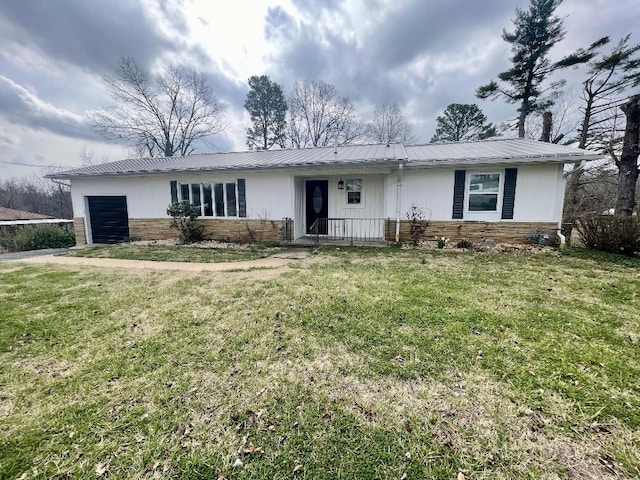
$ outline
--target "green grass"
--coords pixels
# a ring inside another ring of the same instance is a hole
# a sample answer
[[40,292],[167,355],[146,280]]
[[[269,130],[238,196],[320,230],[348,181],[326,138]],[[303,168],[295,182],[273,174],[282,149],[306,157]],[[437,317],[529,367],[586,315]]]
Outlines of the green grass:
[[132,272],[13,264],[0,266],[0,300],[3,320],[0,332],[0,478],[96,478],[96,469],[108,478],[397,478],[454,478],[461,471],[469,478],[638,478],[640,467],[640,268],[611,256],[588,258],[579,254],[487,254],[344,248],[320,250],[320,254],[281,274],[264,275],[269,271],[216,273]]
[[174,245],[170,246],[160,245],[143,245],[132,243],[115,244],[117,245],[89,247],[69,252],[68,256],[96,258],[110,258],[132,260],[165,261],[210,263],[244,261],[265,258],[276,253],[281,249],[269,244],[240,246],[229,244],[218,247],[202,247],[198,245]]

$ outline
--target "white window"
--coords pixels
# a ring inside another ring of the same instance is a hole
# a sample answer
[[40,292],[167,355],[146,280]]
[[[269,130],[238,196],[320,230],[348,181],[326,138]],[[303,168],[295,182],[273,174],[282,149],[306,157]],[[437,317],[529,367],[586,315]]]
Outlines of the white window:
[[467,210],[470,212],[497,212],[499,205],[501,186],[502,177],[501,173],[470,173],[467,188]]
[[362,179],[347,179],[346,184],[347,204],[352,205],[358,205],[362,203]]
[[236,183],[194,183],[190,184],[180,184],[179,192],[181,201],[188,201],[200,210],[199,216],[238,217],[238,199]]

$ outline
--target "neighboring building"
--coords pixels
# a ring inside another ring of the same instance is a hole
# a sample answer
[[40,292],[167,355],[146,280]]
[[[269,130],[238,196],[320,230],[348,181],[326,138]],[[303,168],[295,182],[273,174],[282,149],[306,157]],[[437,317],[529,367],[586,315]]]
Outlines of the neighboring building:
[[39,223],[34,221],[53,219],[53,217],[36,213],[13,209],[10,208],[0,207],[0,222],[11,222],[11,224],[16,224],[16,222],[33,223]]
[[129,237],[156,239],[177,237],[166,211],[170,203],[186,199],[199,207],[206,235],[215,238],[239,239],[250,229],[261,229],[263,239],[300,239],[313,234],[335,238],[406,240],[410,231],[406,213],[414,205],[424,210],[429,221],[428,235],[470,239],[491,238],[499,242],[524,242],[525,235],[541,230],[553,232],[561,223],[564,192],[564,165],[603,157],[580,149],[523,139],[495,139],[483,141],[405,146],[401,144],[357,145],[302,149],[203,154],[182,157],[131,159],[80,168],[50,175],[54,178],[70,179],[77,243],[110,243]]

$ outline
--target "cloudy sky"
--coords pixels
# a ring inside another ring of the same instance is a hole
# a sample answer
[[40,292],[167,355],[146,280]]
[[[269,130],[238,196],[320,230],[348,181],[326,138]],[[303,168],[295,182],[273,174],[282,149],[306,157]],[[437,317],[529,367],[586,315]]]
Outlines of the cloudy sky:
[[[0,179],[43,173],[48,166],[79,166],[81,151],[91,152],[96,161],[126,158],[128,149],[101,139],[86,126],[86,114],[110,103],[100,78],[111,71],[121,57],[128,56],[152,71],[170,63],[191,66],[205,74],[219,99],[227,105],[229,129],[213,141],[220,150],[244,150],[248,116],[243,110],[247,77],[265,73],[288,90],[295,80],[318,79],[334,84],[341,95],[350,97],[362,118],[369,119],[375,103],[398,101],[421,141],[428,142],[434,130],[435,119],[449,103],[478,103],[492,122],[504,122],[515,116],[515,106],[475,99],[474,90],[508,67],[509,49],[501,37],[502,28],[511,29],[516,6],[527,7],[528,0],[250,0],[215,1],[205,0],[9,0],[0,2]],[[564,0],[557,13],[565,18],[566,38],[552,53],[558,58],[607,34],[616,40],[637,29],[640,9],[638,0]],[[563,72],[570,84],[579,84],[580,71]],[[640,41],[638,34],[631,41]]]

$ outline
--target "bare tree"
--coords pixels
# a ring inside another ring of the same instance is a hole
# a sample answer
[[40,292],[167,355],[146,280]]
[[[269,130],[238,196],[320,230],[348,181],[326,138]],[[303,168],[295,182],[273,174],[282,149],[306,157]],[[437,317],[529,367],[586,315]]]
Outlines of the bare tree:
[[162,74],[153,76],[139,67],[132,58],[122,58],[114,75],[104,75],[103,80],[115,103],[110,108],[91,114],[90,125],[106,138],[123,141],[133,148],[142,156],[162,156],[187,155],[193,153],[198,142],[206,142],[210,136],[222,132],[226,126],[223,116],[224,108],[218,101],[202,75],[193,70],[175,67],[167,67]]
[[[639,82],[640,69],[639,45],[629,45],[630,35],[626,35],[608,52],[599,55],[599,50],[610,43],[609,37],[604,37],[595,50],[598,55],[588,62],[587,76],[582,85],[582,100],[580,107],[580,120],[573,140],[579,148],[594,150],[609,154],[616,158],[621,154],[625,120],[620,108],[626,100],[625,91]],[[567,234],[571,232],[571,227],[582,214],[591,212],[584,209],[583,199],[591,179],[583,170],[587,165],[583,164],[570,173],[567,184],[564,221],[567,225]]]
[[417,137],[413,134],[413,130],[412,126],[404,117],[397,102],[390,103],[385,102],[376,106],[374,110],[373,122],[368,127],[367,135],[370,141],[378,143],[417,143]]
[[316,80],[295,81],[289,101],[288,138],[291,146],[296,148],[328,146],[334,143],[341,145],[354,143],[363,138],[366,132],[366,127],[358,118],[355,112],[355,108],[347,97],[340,97],[333,85]]
[[81,150],[79,154],[80,159],[82,167],[87,166],[97,165],[102,163],[106,163],[110,161],[108,156],[103,155],[102,159],[96,159],[94,150],[89,150],[85,145]]
[[618,168],[618,187],[615,211],[616,216],[621,217],[631,217],[633,213],[636,203],[635,195],[637,182],[640,172],[638,165],[638,160],[640,153],[640,94],[633,96],[625,103],[620,107],[626,117],[626,122],[624,140],[622,151],[618,157],[613,151],[610,152]]
[[10,179],[0,182],[0,206],[20,210],[48,215],[59,218],[72,218],[72,212],[71,197],[68,182],[59,181],[53,182],[34,176],[30,178],[16,179]]
[[549,133],[549,142],[556,144],[575,135],[579,122],[580,113],[578,108],[577,93],[574,89],[569,89],[558,92],[555,97],[555,102],[549,109],[544,112],[537,112],[528,116],[525,122],[525,138],[537,140],[542,139],[543,135],[544,116],[547,112],[551,113],[552,124]]

